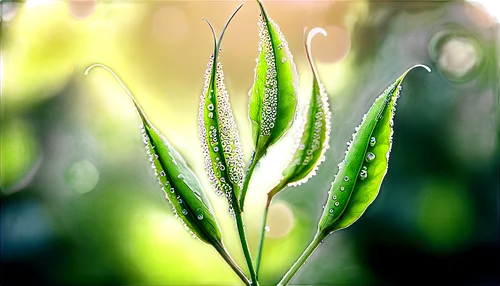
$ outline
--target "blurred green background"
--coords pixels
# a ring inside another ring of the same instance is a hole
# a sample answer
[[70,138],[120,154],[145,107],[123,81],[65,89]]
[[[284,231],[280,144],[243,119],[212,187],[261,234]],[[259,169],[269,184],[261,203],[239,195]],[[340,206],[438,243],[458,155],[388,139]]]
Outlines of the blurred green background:
[[[84,76],[85,67],[95,63],[107,64],[126,82],[152,121],[190,163],[210,197],[223,232],[224,241],[235,259],[245,267],[234,224],[228,214],[226,201],[213,193],[206,177],[197,132],[197,113],[206,64],[212,51],[212,36],[203,18],[208,18],[219,32],[239,1],[42,1],[34,0],[25,2],[1,2],[1,173],[1,284],[230,285],[241,283],[212,248],[191,237],[173,216],[150,167],[141,140],[139,119],[128,97],[111,76],[101,69]],[[312,238],[330,185],[354,128],[377,96],[407,68],[419,62],[431,66],[433,73],[415,69],[405,80],[395,119],[395,130],[389,170],[377,200],[354,226],[329,236],[291,283],[300,285],[405,284],[499,284],[499,215],[498,22],[494,18],[500,10],[496,1],[481,1],[486,5],[461,1],[264,1],[265,7],[287,38],[299,72],[301,91],[301,107],[308,98],[312,80],[303,49],[304,27],[324,27],[329,37],[316,36],[312,45],[320,76],[330,96],[332,112],[332,135],[326,161],[307,184],[286,190],[276,197],[270,211],[260,285],[276,284]],[[249,0],[233,21],[226,34],[221,55],[227,85],[247,162],[252,150],[247,108],[258,44],[257,4]],[[250,246],[256,252],[266,192],[276,183],[293,141],[293,131],[265,157],[251,182],[245,217]]]

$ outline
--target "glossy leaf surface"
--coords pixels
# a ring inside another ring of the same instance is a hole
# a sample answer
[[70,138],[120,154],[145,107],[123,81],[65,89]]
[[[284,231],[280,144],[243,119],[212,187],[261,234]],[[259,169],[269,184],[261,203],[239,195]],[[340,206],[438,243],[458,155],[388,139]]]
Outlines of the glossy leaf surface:
[[430,72],[429,67],[418,65],[409,69],[390,86],[376,100],[365,116],[353,135],[353,140],[348,143],[349,147],[344,160],[339,166],[339,171],[331,187],[328,199],[319,226],[319,231],[323,233],[329,233],[349,226],[361,217],[367,208],[374,200],[378,194],[383,180],[387,172],[390,152],[392,144],[393,122],[397,100],[400,95],[402,81],[409,71],[416,67],[424,67]]
[[188,166],[186,162],[182,157],[149,121],[136,100],[132,94],[112,70],[103,65],[95,64],[86,69],[85,75],[94,67],[101,67],[109,71],[125,89],[134,103],[142,122],[141,128],[143,136],[143,141],[153,169],[160,185],[175,214],[192,233],[194,235],[203,241],[217,246],[222,245],[221,240],[221,234],[211,207],[196,176]]
[[266,148],[274,143],[278,140],[288,131],[292,124],[295,114],[297,104],[298,82],[298,77],[295,65],[287,43],[277,24],[271,19],[267,15],[262,4],[258,1],[261,12],[259,23],[260,32],[259,55],[257,59],[257,65],[255,69],[255,75],[254,84],[250,92],[249,115],[252,125],[252,135],[257,154],[264,152]]

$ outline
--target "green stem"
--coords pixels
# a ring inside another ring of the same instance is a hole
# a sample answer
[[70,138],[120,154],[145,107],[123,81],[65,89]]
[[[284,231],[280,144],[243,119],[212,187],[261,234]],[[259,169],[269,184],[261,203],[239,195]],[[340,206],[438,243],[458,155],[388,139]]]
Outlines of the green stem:
[[224,246],[220,243],[213,243],[214,247],[221,256],[229,265],[238,276],[244,283],[245,285],[250,286],[251,284],[250,282],[244,273],[234,261],[228,253]]
[[317,232],[313,240],[312,241],[299,258],[289,270],[283,277],[279,283],[278,282],[277,286],[283,286],[290,282],[290,281],[297,272],[305,263],[310,256],[321,243],[327,236],[327,235],[322,232]]
[[266,234],[267,215],[269,214],[269,209],[274,197],[281,191],[286,188],[286,182],[282,181],[278,181],[266,194],[266,203],[264,207],[264,215],[262,219],[262,226],[260,232],[260,236],[259,249],[257,253],[257,259],[255,262],[255,271],[257,275],[257,278],[259,278],[259,274],[260,262],[262,258],[262,252],[264,248],[264,242]]
[[258,153],[255,150],[252,155],[248,169],[246,174],[244,183],[241,192],[239,202],[239,206],[242,213],[243,211],[244,203],[250,180],[257,164],[260,159],[262,156],[262,154]]
[[240,211],[239,210],[235,210],[235,217],[237,225],[238,232],[243,251],[251,277],[251,285],[256,286],[258,286],[257,278],[255,272],[253,265],[253,263],[249,249],[244,226]]

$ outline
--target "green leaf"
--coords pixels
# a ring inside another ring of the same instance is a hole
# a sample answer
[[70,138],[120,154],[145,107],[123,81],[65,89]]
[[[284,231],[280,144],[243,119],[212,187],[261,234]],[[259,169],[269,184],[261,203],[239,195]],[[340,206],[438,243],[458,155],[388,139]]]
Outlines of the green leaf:
[[93,67],[102,67],[111,73],[127,92],[134,103],[143,124],[141,128],[143,136],[143,141],[146,146],[146,151],[151,162],[161,188],[165,193],[168,201],[171,205],[174,213],[190,231],[195,236],[205,242],[218,247],[222,245],[221,234],[212,209],[208,200],[204,193],[198,180],[195,175],[182,157],[148,120],[140,106],[132,94],[114,72],[106,66],[99,64],[94,64],[85,71],[86,75]]
[[255,149],[247,172],[239,201],[242,210],[245,198],[251,176],[259,160],[267,152],[267,148],[278,141],[289,130],[293,123],[297,106],[298,82],[298,74],[286,41],[278,26],[272,19],[268,17],[261,2],[257,1],[261,11],[258,24],[260,29],[259,34],[260,39],[259,48],[259,54],[255,71],[254,83],[249,93],[250,97],[249,104],[249,116],[251,123],[253,140]]
[[328,96],[325,91],[324,87],[321,83],[311,55],[310,44],[312,39],[316,34],[320,33],[326,36],[326,31],[321,28],[314,28],[308,34],[305,44],[307,58],[311,67],[313,75],[312,93],[308,106],[304,115],[304,120],[298,133],[300,137],[297,142],[293,156],[284,171],[280,182],[274,189],[269,192],[269,196],[273,196],[287,186],[299,185],[305,182],[314,175],[318,167],[325,160],[325,153],[329,146],[330,122],[331,114],[329,109]]
[[277,24],[271,19],[267,15],[262,4],[258,1],[261,12],[259,20],[260,33],[259,54],[255,71],[255,77],[254,84],[250,93],[249,115],[252,123],[252,133],[255,147],[258,151],[257,153],[261,152],[281,138],[289,129],[292,125],[297,104],[298,77],[295,65],[287,43]]
[[418,65],[409,69],[391,85],[377,98],[372,106],[364,116],[362,122],[355,130],[352,141],[348,143],[345,159],[339,165],[339,171],[331,187],[326,205],[319,224],[319,232],[328,234],[328,233],[348,227],[361,217],[367,208],[374,200],[378,194],[383,180],[387,172],[390,152],[392,143],[393,121],[397,99],[399,99],[402,82],[409,71],[416,67],[422,67],[430,71],[429,67],[422,65]]
[[209,179],[212,183],[218,195],[225,194],[228,200],[230,213],[234,216],[234,211],[239,209],[237,199],[243,184],[244,174],[244,166],[243,155],[239,135],[232,111],[229,101],[229,97],[224,82],[224,77],[222,65],[219,61],[219,51],[222,38],[227,27],[233,17],[242,6],[242,3],[232,15],[226,24],[217,43],[215,32],[211,24],[207,21],[212,31],[214,38],[214,51],[209,61],[205,76],[205,83],[203,92],[200,103],[198,124],[199,136],[201,140],[203,153],[205,158],[205,169],[207,170]]

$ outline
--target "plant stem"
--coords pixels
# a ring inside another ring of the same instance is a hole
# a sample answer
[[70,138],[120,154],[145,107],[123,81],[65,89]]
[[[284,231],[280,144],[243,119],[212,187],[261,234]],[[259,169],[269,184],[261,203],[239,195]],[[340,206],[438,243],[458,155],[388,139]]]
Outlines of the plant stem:
[[266,234],[266,229],[267,215],[269,212],[269,208],[271,205],[272,200],[273,202],[273,197],[269,196],[269,194],[266,194],[266,205],[264,208],[264,215],[262,219],[262,226],[260,232],[260,236],[259,249],[257,253],[257,259],[255,262],[255,272],[257,276],[258,277],[259,277],[259,273],[260,261],[262,258],[262,249],[264,249],[264,242]]
[[257,253],[257,259],[255,262],[255,273],[259,279],[259,274],[260,262],[262,258],[262,252],[264,248],[264,242],[266,234],[267,215],[269,214],[269,209],[274,198],[281,191],[286,188],[286,181],[279,181],[266,193],[266,203],[264,207],[264,215],[262,219],[262,226],[260,232],[260,236],[259,249]]
[[262,156],[263,155],[254,151],[251,158],[248,169],[246,174],[245,179],[243,186],[241,190],[239,201],[239,205],[241,212],[243,212],[245,197],[246,197],[246,193],[248,189],[249,183],[253,173],[258,162]]
[[299,258],[289,270],[283,277],[279,283],[278,282],[277,286],[283,286],[290,282],[290,281],[297,272],[305,263],[309,257],[321,243],[327,236],[327,235],[322,232],[317,232],[313,240],[312,241]]
[[251,277],[251,285],[256,286],[258,286],[257,278],[255,272],[253,265],[253,263],[249,249],[246,237],[245,230],[243,222],[241,215],[241,213],[239,210],[235,210],[235,217],[237,225],[238,232],[243,251]]
[[250,286],[251,284],[247,277],[244,273],[234,261],[228,253],[224,246],[220,243],[213,243],[214,247],[221,256],[229,265],[238,276],[244,283],[245,285]]

